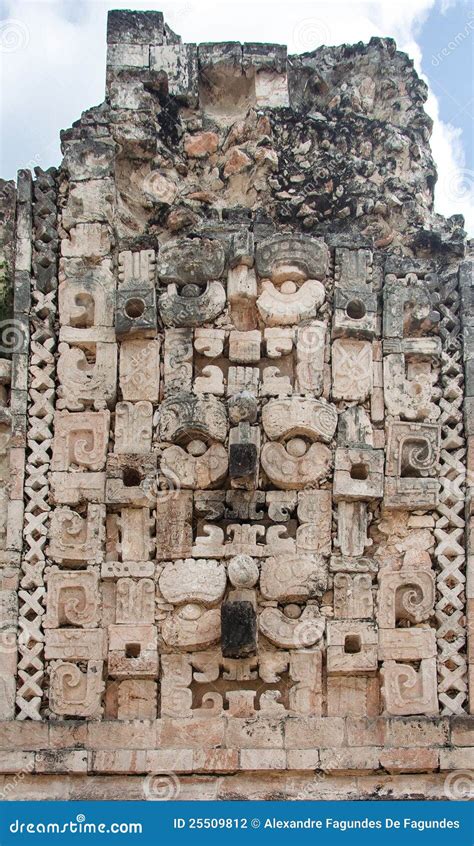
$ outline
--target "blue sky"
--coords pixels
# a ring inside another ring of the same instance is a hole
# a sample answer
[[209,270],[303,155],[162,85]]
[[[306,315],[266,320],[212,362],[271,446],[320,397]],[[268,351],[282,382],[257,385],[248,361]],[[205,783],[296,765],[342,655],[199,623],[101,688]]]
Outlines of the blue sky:
[[78,118],[83,110],[102,101],[104,92],[106,15],[109,8],[161,9],[171,27],[187,41],[251,40],[287,43],[290,53],[312,50],[322,43],[335,44],[368,40],[373,35],[394,36],[399,48],[408,52],[431,88],[427,109],[434,121],[432,145],[439,172],[435,209],[446,215],[464,213],[468,230],[474,235],[473,90],[474,0],[332,0],[328,2],[309,2],[305,0],[209,0],[177,0],[173,2],[98,0],[0,0],[0,58],[2,74],[0,109],[4,130],[0,156],[0,175],[12,179],[20,167],[49,167],[60,162],[59,132]]

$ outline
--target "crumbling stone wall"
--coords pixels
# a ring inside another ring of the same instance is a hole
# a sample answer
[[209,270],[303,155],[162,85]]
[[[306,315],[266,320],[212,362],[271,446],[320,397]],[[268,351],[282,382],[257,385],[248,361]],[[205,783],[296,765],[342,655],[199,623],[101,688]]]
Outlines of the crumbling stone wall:
[[431,123],[422,109],[427,90],[390,38],[287,58],[285,47],[259,44],[185,44],[165,25],[161,13],[119,12],[109,14],[106,100],[62,134],[64,160],[59,170],[20,172],[16,196],[8,183],[1,194],[15,228],[14,285],[14,342],[0,364],[2,521],[0,527],[3,667],[0,682],[3,793],[11,798],[152,798],[165,782],[168,798],[355,798],[359,796],[459,797],[471,762],[468,627],[472,623],[470,563],[472,399],[472,270],[460,218],[444,219],[433,213],[435,170],[428,143]]

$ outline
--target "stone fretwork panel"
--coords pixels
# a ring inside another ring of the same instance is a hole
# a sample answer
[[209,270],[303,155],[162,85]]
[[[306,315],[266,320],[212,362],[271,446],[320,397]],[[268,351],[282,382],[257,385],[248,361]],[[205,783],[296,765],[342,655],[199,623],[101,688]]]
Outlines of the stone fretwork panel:
[[[50,722],[50,740],[59,753],[53,764],[62,773],[62,747],[98,774],[115,774],[119,791],[127,776],[161,771],[189,775],[227,774],[241,790],[242,771],[272,770],[271,795],[283,770],[292,786],[322,770],[328,790],[372,773],[371,796],[431,774],[412,795],[438,796],[445,770],[468,769],[456,746],[473,701],[474,535],[474,372],[472,270],[458,216],[447,221],[432,212],[434,171],[421,104],[426,94],[410,63],[388,38],[352,49],[322,46],[317,70],[311,53],[288,58],[281,45],[183,45],[157,12],[119,11],[108,15],[107,98],[62,134],[63,161],[59,170],[20,172],[13,210],[3,209],[9,189],[0,186],[0,207],[8,238],[0,237],[0,259],[14,279],[15,349],[0,359],[0,625],[6,660],[0,671],[0,720]],[[204,791],[205,778],[192,781],[194,791]]]

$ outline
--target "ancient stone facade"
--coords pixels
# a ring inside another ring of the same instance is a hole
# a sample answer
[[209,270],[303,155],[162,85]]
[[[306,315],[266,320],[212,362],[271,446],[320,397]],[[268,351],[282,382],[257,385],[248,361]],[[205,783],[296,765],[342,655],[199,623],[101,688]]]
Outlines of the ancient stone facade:
[[[283,46],[255,44],[182,44],[158,13],[113,12],[109,14],[106,100],[62,134],[64,160],[59,170],[20,172],[16,190],[4,183],[1,198],[8,238],[2,238],[3,263],[14,279],[14,314],[0,366],[0,536],[1,586],[0,765],[8,798],[355,798],[362,796],[456,798],[456,779],[472,766],[469,713],[474,709],[474,671],[467,640],[474,618],[471,550],[474,374],[472,269],[459,217],[446,221],[432,212],[435,172],[428,144],[430,125],[422,107],[426,93],[409,60],[388,38],[353,47],[324,48],[288,59]],[[166,797],[156,796],[155,778],[169,787]]]

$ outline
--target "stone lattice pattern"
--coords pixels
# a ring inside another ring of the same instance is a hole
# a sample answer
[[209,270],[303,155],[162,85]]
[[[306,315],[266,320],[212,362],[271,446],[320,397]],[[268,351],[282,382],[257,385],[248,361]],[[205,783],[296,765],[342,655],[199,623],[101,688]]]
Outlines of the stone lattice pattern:
[[[183,45],[156,13],[112,12],[109,17],[106,101],[62,134],[64,161],[59,171],[21,172],[16,196],[15,319],[20,338],[10,359],[0,360],[0,495],[7,518],[0,524],[3,640],[9,663],[1,677],[0,711],[8,732],[16,720],[48,723],[61,732],[59,764],[51,738],[40,745],[32,766],[43,772],[220,772],[277,770],[396,774],[465,768],[463,725],[450,720],[469,711],[469,657],[466,647],[472,589],[469,571],[472,438],[471,270],[458,218],[446,221],[432,213],[433,164],[426,140],[429,122],[420,105],[426,93],[406,57],[386,38],[353,49],[323,48],[287,64],[285,48],[273,45]],[[143,727],[157,727],[152,741]]]

